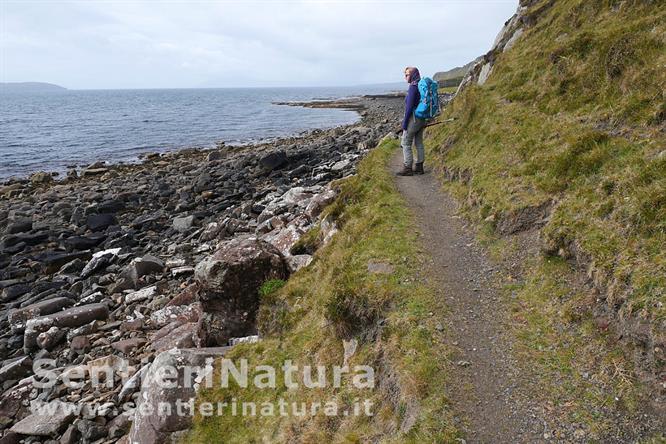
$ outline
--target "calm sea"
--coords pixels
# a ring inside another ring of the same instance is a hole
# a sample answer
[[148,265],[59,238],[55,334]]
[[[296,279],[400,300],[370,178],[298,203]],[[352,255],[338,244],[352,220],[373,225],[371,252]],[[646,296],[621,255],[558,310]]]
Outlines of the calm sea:
[[39,170],[64,172],[68,166],[85,165],[98,160],[113,162],[136,160],[139,154],[147,152],[160,152],[190,147],[212,147],[221,140],[229,144],[244,143],[292,135],[314,128],[325,128],[357,122],[358,116],[355,112],[331,109],[314,109],[275,105],[271,102],[300,101],[347,97],[355,95],[388,92],[401,88],[398,84],[354,87],[306,88],[191,89],[145,90],[74,90],[40,93],[0,93],[0,179],[24,176]]

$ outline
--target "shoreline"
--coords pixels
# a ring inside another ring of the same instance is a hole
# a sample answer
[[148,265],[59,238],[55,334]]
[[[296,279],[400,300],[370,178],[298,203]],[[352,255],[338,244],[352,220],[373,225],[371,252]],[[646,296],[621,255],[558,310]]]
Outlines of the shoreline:
[[190,157],[195,158],[219,151],[223,153],[233,152],[235,154],[250,152],[258,153],[272,149],[281,144],[292,144],[318,137],[325,133],[368,123],[368,106],[371,101],[401,98],[404,94],[371,94],[349,98],[329,100],[315,100],[304,102],[274,102],[275,105],[315,108],[342,109],[356,112],[360,119],[355,123],[324,128],[316,128],[301,131],[290,136],[268,139],[250,143],[230,144],[223,142],[217,142],[215,148],[195,147],[186,147],[160,152],[147,152],[139,154],[134,161],[97,161],[87,165],[68,168],[64,175],[58,170],[38,170],[21,177],[12,177],[0,180],[0,199],[5,195],[7,187],[11,188],[17,185],[31,185],[36,187],[69,184],[87,177],[98,177],[108,172],[122,173],[145,167],[156,161],[163,160],[182,160]]
[[397,97],[404,97],[404,93],[388,93],[384,94],[371,94],[335,99],[315,99],[308,101],[284,102],[271,102],[274,105],[310,108],[336,109],[356,112],[358,116],[358,121],[354,123],[301,130],[290,135],[280,137],[261,139],[242,143],[219,141],[213,142],[214,147],[194,146],[184,146],[179,148],[167,149],[163,151],[150,151],[138,153],[135,157],[128,159],[114,160],[100,160],[87,165],[77,165],[67,166],[57,169],[38,169],[20,176],[11,176],[0,179],[0,187],[18,183],[25,183],[30,182],[33,175],[39,175],[44,183],[52,181],[44,176],[50,176],[54,183],[66,183],[72,171],[81,172],[93,165],[105,168],[140,165],[155,158],[172,155],[180,153],[208,152],[223,149],[239,149],[265,146],[279,143],[284,140],[291,140],[295,138],[306,138],[323,131],[328,131],[338,128],[362,124],[364,120],[364,111],[367,107],[367,100],[393,99]]

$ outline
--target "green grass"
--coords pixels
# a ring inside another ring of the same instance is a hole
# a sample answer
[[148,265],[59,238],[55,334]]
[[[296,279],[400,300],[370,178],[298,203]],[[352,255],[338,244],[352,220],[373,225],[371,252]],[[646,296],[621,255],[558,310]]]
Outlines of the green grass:
[[442,87],[438,88],[438,92],[441,94],[446,93],[452,94],[456,92],[458,88],[458,86],[450,86],[446,87]]
[[[342,406],[351,406],[355,399],[371,399],[376,406],[373,417],[328,417],[322,414],[304,417],[247,417],[228,415],[197,418],[187,442],[306,442],[360,443],[365,442],[454,442],[458,436],[444,392],[446,384],[449,352],[442,343],[433,315],[441,315],[442,308],[433,289],[422,283],[416,271],[421,268],[424,260],[416,245],[412,219],[385,166],[398,144],[392,140],[374,150],[359,166],[358,175],[341,182],[339,198],[325,211],[325,217],[336,220],[341,227],[331,243],[317,251],[314,262],[290,277],[286,284],[270,282],[263,286],[259,322],[263,338],[259,344],[245,344],[235,347],[229,357],[233,359],[247,358],[251,367],[259,364],[280,366],[286,358],[299,365],[324,365],[328,369],[343,362],[343,340],[357,339],[359,346],[349,365],[370,365],[375,369],[377,386],[374,390],[360,390],[349,384],[336,388],[286,390],[278,385],[277,389],[238,388],[203,390],[197,402],[238,400],[260,402],[282,400],[301,402],[335,400]],[[396,271],[389,275],[368,273],[367,266],[370,261],[390,263]],[[320,237],[316,228],[303,243],[303,249]]]
[[558,258],[534,258],[531,263],[525,281],[520,283],[508,283],[505,287],[505,299],[512,307],[511,324],[518,340],[514,351],[519,359],[535,377],[534,391],[553,415],[559,415],[563,423],[578,424],[579,429],[585,430],[588,439],[598,440],[614,432],[617,419],[613,414],[620,412],[625,419],[633,417],[635,421],[640,421],[638,410],[643,402],[649,402],[646,387],[640,383],[627,352],[614,339],[613,335],[606,330],[601,331],[595,321],[581,304],[589,303],[589,295],[574,289],[569,285],[573,275],[569,264]]
[[596,0],[568,0],[558,2],[525,33],[512,50],[500,55],[488,82],[482,87],[474,86],[463,91],[446,111],[442,118],[457,117],[455,122],[437,127],[431,133],[432,150],[441,164],[454,171],[465,172],[471,179],[462,191],[483,216],[508,214],[515,210],[551,201],[555,203],[555,210],[543,233],[548,250],[568,258],[576,253],[600,284],[611,288],[609,302],[625,316],[637,316],[657,325],[666,319],[666,137],[663,129],[666,98],[666,5],[662,2],[619,2]]

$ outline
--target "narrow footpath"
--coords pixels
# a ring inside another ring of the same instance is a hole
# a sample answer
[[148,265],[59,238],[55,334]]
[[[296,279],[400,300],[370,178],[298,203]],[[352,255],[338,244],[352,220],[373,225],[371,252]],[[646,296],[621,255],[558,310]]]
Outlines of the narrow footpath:
[[[477,244],[472,233],[458,214],[457,205],[453,198],[442,191],[439,183],[426,164],[426,175],[403,177],[396,176],[396,184],[413,212],[424,250],[433,261],[426,272],[427,279],[442,293],[448,314],[442,321],[447,338],[457,349],[453,358],[456,370],[448,382],[450,389],[449,396],[459,420],[458,426],[464,431],[467,443],[531,443],[544,442],[544,434],[548,432],[542,409],[530,402],[524,395],[527,381],[512,358],[511,342],[505,333],[505,321],[508,317],[507,308],[503,302],[495,278],[499,272]],[[391,163],[391,167],[395,172],[401,167],[402,155],[398,150]]]

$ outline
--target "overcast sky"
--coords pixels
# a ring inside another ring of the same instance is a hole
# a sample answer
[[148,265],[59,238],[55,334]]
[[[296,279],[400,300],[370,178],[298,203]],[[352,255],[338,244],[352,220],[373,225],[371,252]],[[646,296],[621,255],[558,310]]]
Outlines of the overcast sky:
[[504,23],[515,11],[518,0],[360,1],[342,0],[320,1],[100,1],[96,0],[62,1],[0,0],[0,81],[39,81],[55,83],[73,89],[105,88],[231,87],[240,86],[315,86],[350,85],[402,81],[402,69],[408,65],[418,66],[425,75],[464,64],[487,51]]

